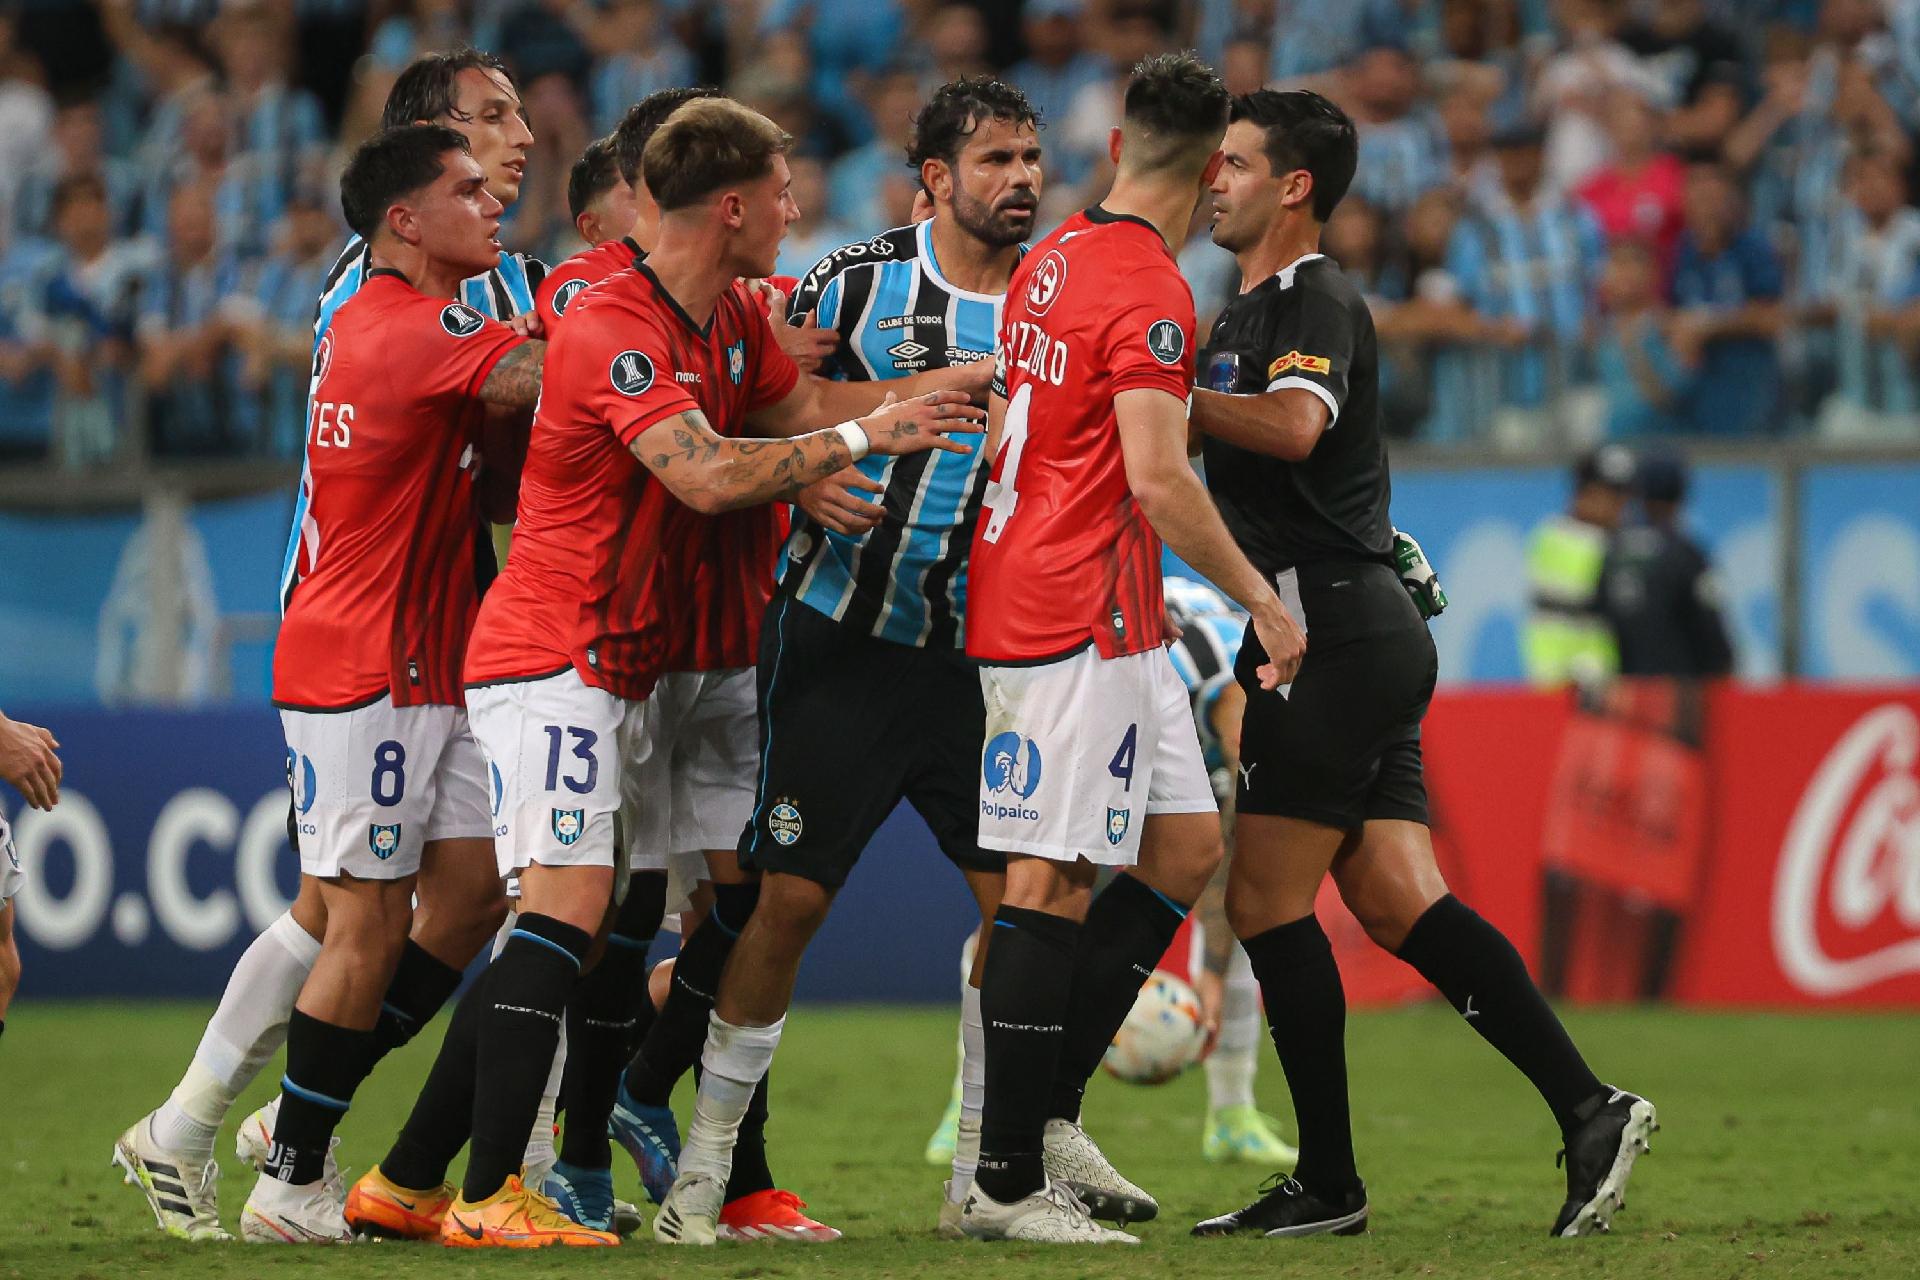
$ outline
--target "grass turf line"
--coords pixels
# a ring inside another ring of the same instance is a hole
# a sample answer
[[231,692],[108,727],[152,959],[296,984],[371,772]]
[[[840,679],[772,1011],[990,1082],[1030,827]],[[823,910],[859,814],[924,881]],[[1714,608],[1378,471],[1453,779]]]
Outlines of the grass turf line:
[[[1375,1229],[1360,1240],[1188,1240],[1190,1222],[1246,1201],[1264,1170],[1206,1165],[1199,1157],[1202,1072],[1150,1090],[1097,1079],[1086,1120],[1118,1166],[1161,1198],[1162,1218],[1141,1228],[1142,1248],[1098,1251],[945,1244],[930,1237],[942,1173],[920,1163],[920,1148],[944,1104],[953,1058],[953,1013],[941,1010],[801,1008],[791,1020],[774,1074],[772,1141],[775,1173],[850,1239],[831,1246],[748,1245],[666,1252],[644,1235],[620,1250],[484,1254],[389,1244],[330,1249],[187,1245],[158,1236],[142,1198],[106,1165],[115,1134],[164,1097],[199,1036],[206,1005],[17,1004],[0,1055],[0,1280],[122,1280],[126,1277],[433,1277],[681,1274],[700,1277],[927,1276],[1137,1277],[1159,1267],[1183,1276],[1390,1277],[1891,1277],[1920,1275],[1920,1104],[1912,1073],[1920,1058],[1920,1020],[1910,1016],[1771,1016],[1632,1010],[1572,1014],[1569,1021],[1602,1077],[1652,1096],[1664,1122],[1610,1237],[1557,1242],[1545,1236],[1564,1191],[1549,1114],[1516,1073],[1444,1008],[1353,1015],[1348,1034],[1360,1165],[1369,1182]],[[381,1156],[429,1063],[438,1025],[364,1086],[341,1132],[350,1177]],[[234,1230],[253,1175],[232,1159],[232,1127],[271,1092],[276,1066],[244,1098],[221,1136],[223,1221]],[[1283,1080],[1269,1054],[1257,1086],[1264,1106],[1286,1116]],[[616,1148],[619,1194],[639,1200],[637,1176]]]

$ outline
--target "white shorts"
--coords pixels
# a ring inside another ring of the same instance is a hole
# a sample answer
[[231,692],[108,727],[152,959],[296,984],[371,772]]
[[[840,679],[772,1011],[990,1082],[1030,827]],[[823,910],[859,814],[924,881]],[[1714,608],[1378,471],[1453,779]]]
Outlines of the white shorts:
[[0,907],[4,905],[18,893],[25,881],[10,827],[4,814],[0,812]]
[[462,708],[440,705],[395,708],[389,696],[363,707],[334,713],[281,709],[302,873],[324,879],[345,874],[368,880],[398,879],[418,873],[423,845],[436,840],[490,836],[485,765]]
[[1090,647],[1067,658],[1045,665],[981,667],[987,726],[981,769],[980,845],[1068,862],[1082,858],[1101,865],[1130,866],[1137,863],[1144,817],[1161,813],[1217,812],[1186,689],[1164,648],[1107,660]]
[[642,798],[629,779],[648,751],[643,728],[647,703],[628,700],[588,684],[570,668],[551,677],[470,687],[466,694],[474,733],[488,762],[496,856],[503,877],[531,866],[615,866],[624,884],[626,859],[615,855],[632,847],[632,834],[641,824],[637,806]]
[[749,668],[724,671],[668,673],[662,676],[646,704],[645,729],[651,754],[634,781],[650,799],[635,846],[634,870],[704,868],[696,856],[704,851],[736,849],[753,810],[758,754],[756,673]]

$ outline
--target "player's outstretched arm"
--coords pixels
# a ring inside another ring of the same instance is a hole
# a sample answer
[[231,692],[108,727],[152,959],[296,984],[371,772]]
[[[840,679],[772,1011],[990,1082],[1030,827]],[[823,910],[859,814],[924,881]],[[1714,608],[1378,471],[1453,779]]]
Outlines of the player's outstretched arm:
[[0,778],[16,787],[31,807],[49,811],[57,804],[63,767],[56,753],[59,743],[49,731],[41,727],[12,720],[0,713]]
[[480,388],[479,398],[489,404],[505,408],[532,409],[538,401],[542,383],[542,370],[548,343],[540,340],[530,340],[510,350],[497,361]]
[[1114,404],[1129,485],[1150,524],[1172,551],[1251,614],[1256,632],[1270,659],[1259,670],[1262,686],[1270,689],[1291,681],[1305,652],[1306,637],[1281,603],[1275,590],[1239,549],[1186,456],[1186,413],[1183,401],[1160,389],[1130,389],[1115,394]]
[[1296,386],[1252,395],[1235,395],[1195,388],[1193,395],[1192,422],[1201,433],[1248,450],[1296,463],[1307,458],[1331,423],[1331,416],[1322,397]]
[[890,398],[906,400],[940,392],[962,392],[965,398],[976,398],[985,394],[992,373],[993,359],[987,357],[970,364],[922,372],[913,376],[883,381],[837,381],[803,377],[787,397],[748,416],[754,426],[777,435],[795,435],[874,412]]
[[983,414],[961,394],[950,391],[897,402],[891,395],[875,413],[829,428],[783,439],[728,438],[717,434],[699,410],[688,410],[648,427],[629,446],[636,457],[684,503],[705,515],[773,500],[835,473],[867,454],[902,455],[933,450],[969,452],[969,445],[946,437],[950,431],[976,431]]

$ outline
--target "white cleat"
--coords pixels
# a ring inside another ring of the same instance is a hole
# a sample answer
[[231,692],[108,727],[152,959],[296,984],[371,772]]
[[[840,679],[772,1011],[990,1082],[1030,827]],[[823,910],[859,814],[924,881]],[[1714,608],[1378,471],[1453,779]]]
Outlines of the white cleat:
[[964,1195],[959,1202],[952,1198],[953,1183],[951,1179],[943,1183],[943,1193],[936,1226],[936,1237],[945,1240],[964,1240],[968,1238],[963,1226]]
[[326,1179],[303,1185],[285,1183],[263,1175],[247,1200],[241,1219],[241,1237],[245,1242],[259,1244],[324,1244],[351,1243],[355,1237],[343,1214],[345,1191],[338,1179]]
[[1093,1140],[1078,1123],[1056,1118],[1047,1120],[1044,1132],[1044,1171],[1049,1180],[1065,1184],[1094,1218],[1125,1223],[1148,1221],[1157,1216],[1159,1206],[1152,1196],[1120,1174],[1110,1163]]
[[125,1182],[142,1190],[161,1230],[170,1237],[191,1241],[232,1241],[232,1236],[219,1224],[217,1191],[219,1170],[216,1161],[162,1148],[151,1138],[150,1115],[136,1122],[116,1140],[110,1163],[122,1170]]
[[997,1202],[975,1185],[961,1208],[961,1225],[965,1237],[986,1241],[1012,1241],[1055,1244],[1138,1244],[1140,1239],[1126,1232],[1103,1227],[1092,1220],[1086,1207],[1065,1185],[1051,1180],[1042,1190],[1008,1205]]
[[675,1180],[655,1219],[653,1230],[657,1242],[670,1245],[713,1246],[718,1239],[718,1219],[725,1202],[725,1182],[706,1174],[682,1172]]
[[[257,1172],[264,1173],[270,1156],[273,1131],[278,1119],[281,1097],[277,1094],[271,1101],[246,1117],[236,1133],[235,1150],[238,1158]],[[323,1182],[344,1184],[335,1153],[340,1141],[337,1136],[330,1139],[323,1172]]]

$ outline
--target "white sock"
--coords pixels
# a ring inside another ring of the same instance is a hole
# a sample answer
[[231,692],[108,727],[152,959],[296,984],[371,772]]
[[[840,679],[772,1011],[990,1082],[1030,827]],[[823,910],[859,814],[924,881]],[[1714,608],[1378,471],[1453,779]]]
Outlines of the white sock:
[[986,1052],[980,988],[968,986],[963,993],[961,1028],[963,1047],[961,1079],[961,1112],[958,1126],[949,1195],[953,1204],[962,1202],[970,1190],[978,1164],[981,1140],[981,1117],[984,1105]]
[[1231,953],[1225,979],[1220,1036],[1206,1064],[1210,1110],[1254,1104],[1253,1084],[1262,1034],[1259,987],[1244,951],[1236,944]]
[[320,952],[321,944],[296,923],[290,913],[283,913],[255,938],[238,961],[183,1078],[152,1120],[152,1136],[161,1147],[196,1154],[210,1154],[216,1132],[239,1093],[251,1083],[284,1043],[291,1010]]
[[529,1179],[539,1178],[537,1182],[529,1182],[537,1191],[557,1161],[554,1129],[567,1052],[566,1030],[563,1018],[548,1079],[545,1084],[529,1139],[523,1163]]
[[768,1026],[737,1026],[727,1023],[716,1013],[710,1015],[708,1035],[702,1057],[702,1074],[693,1117],[688,1129],[679,1166],[681,1173],[707,1173],[723,1183],[728,1179],[738,1131],[755,1089],[768,1070],[784,1026],[784,1018]]

